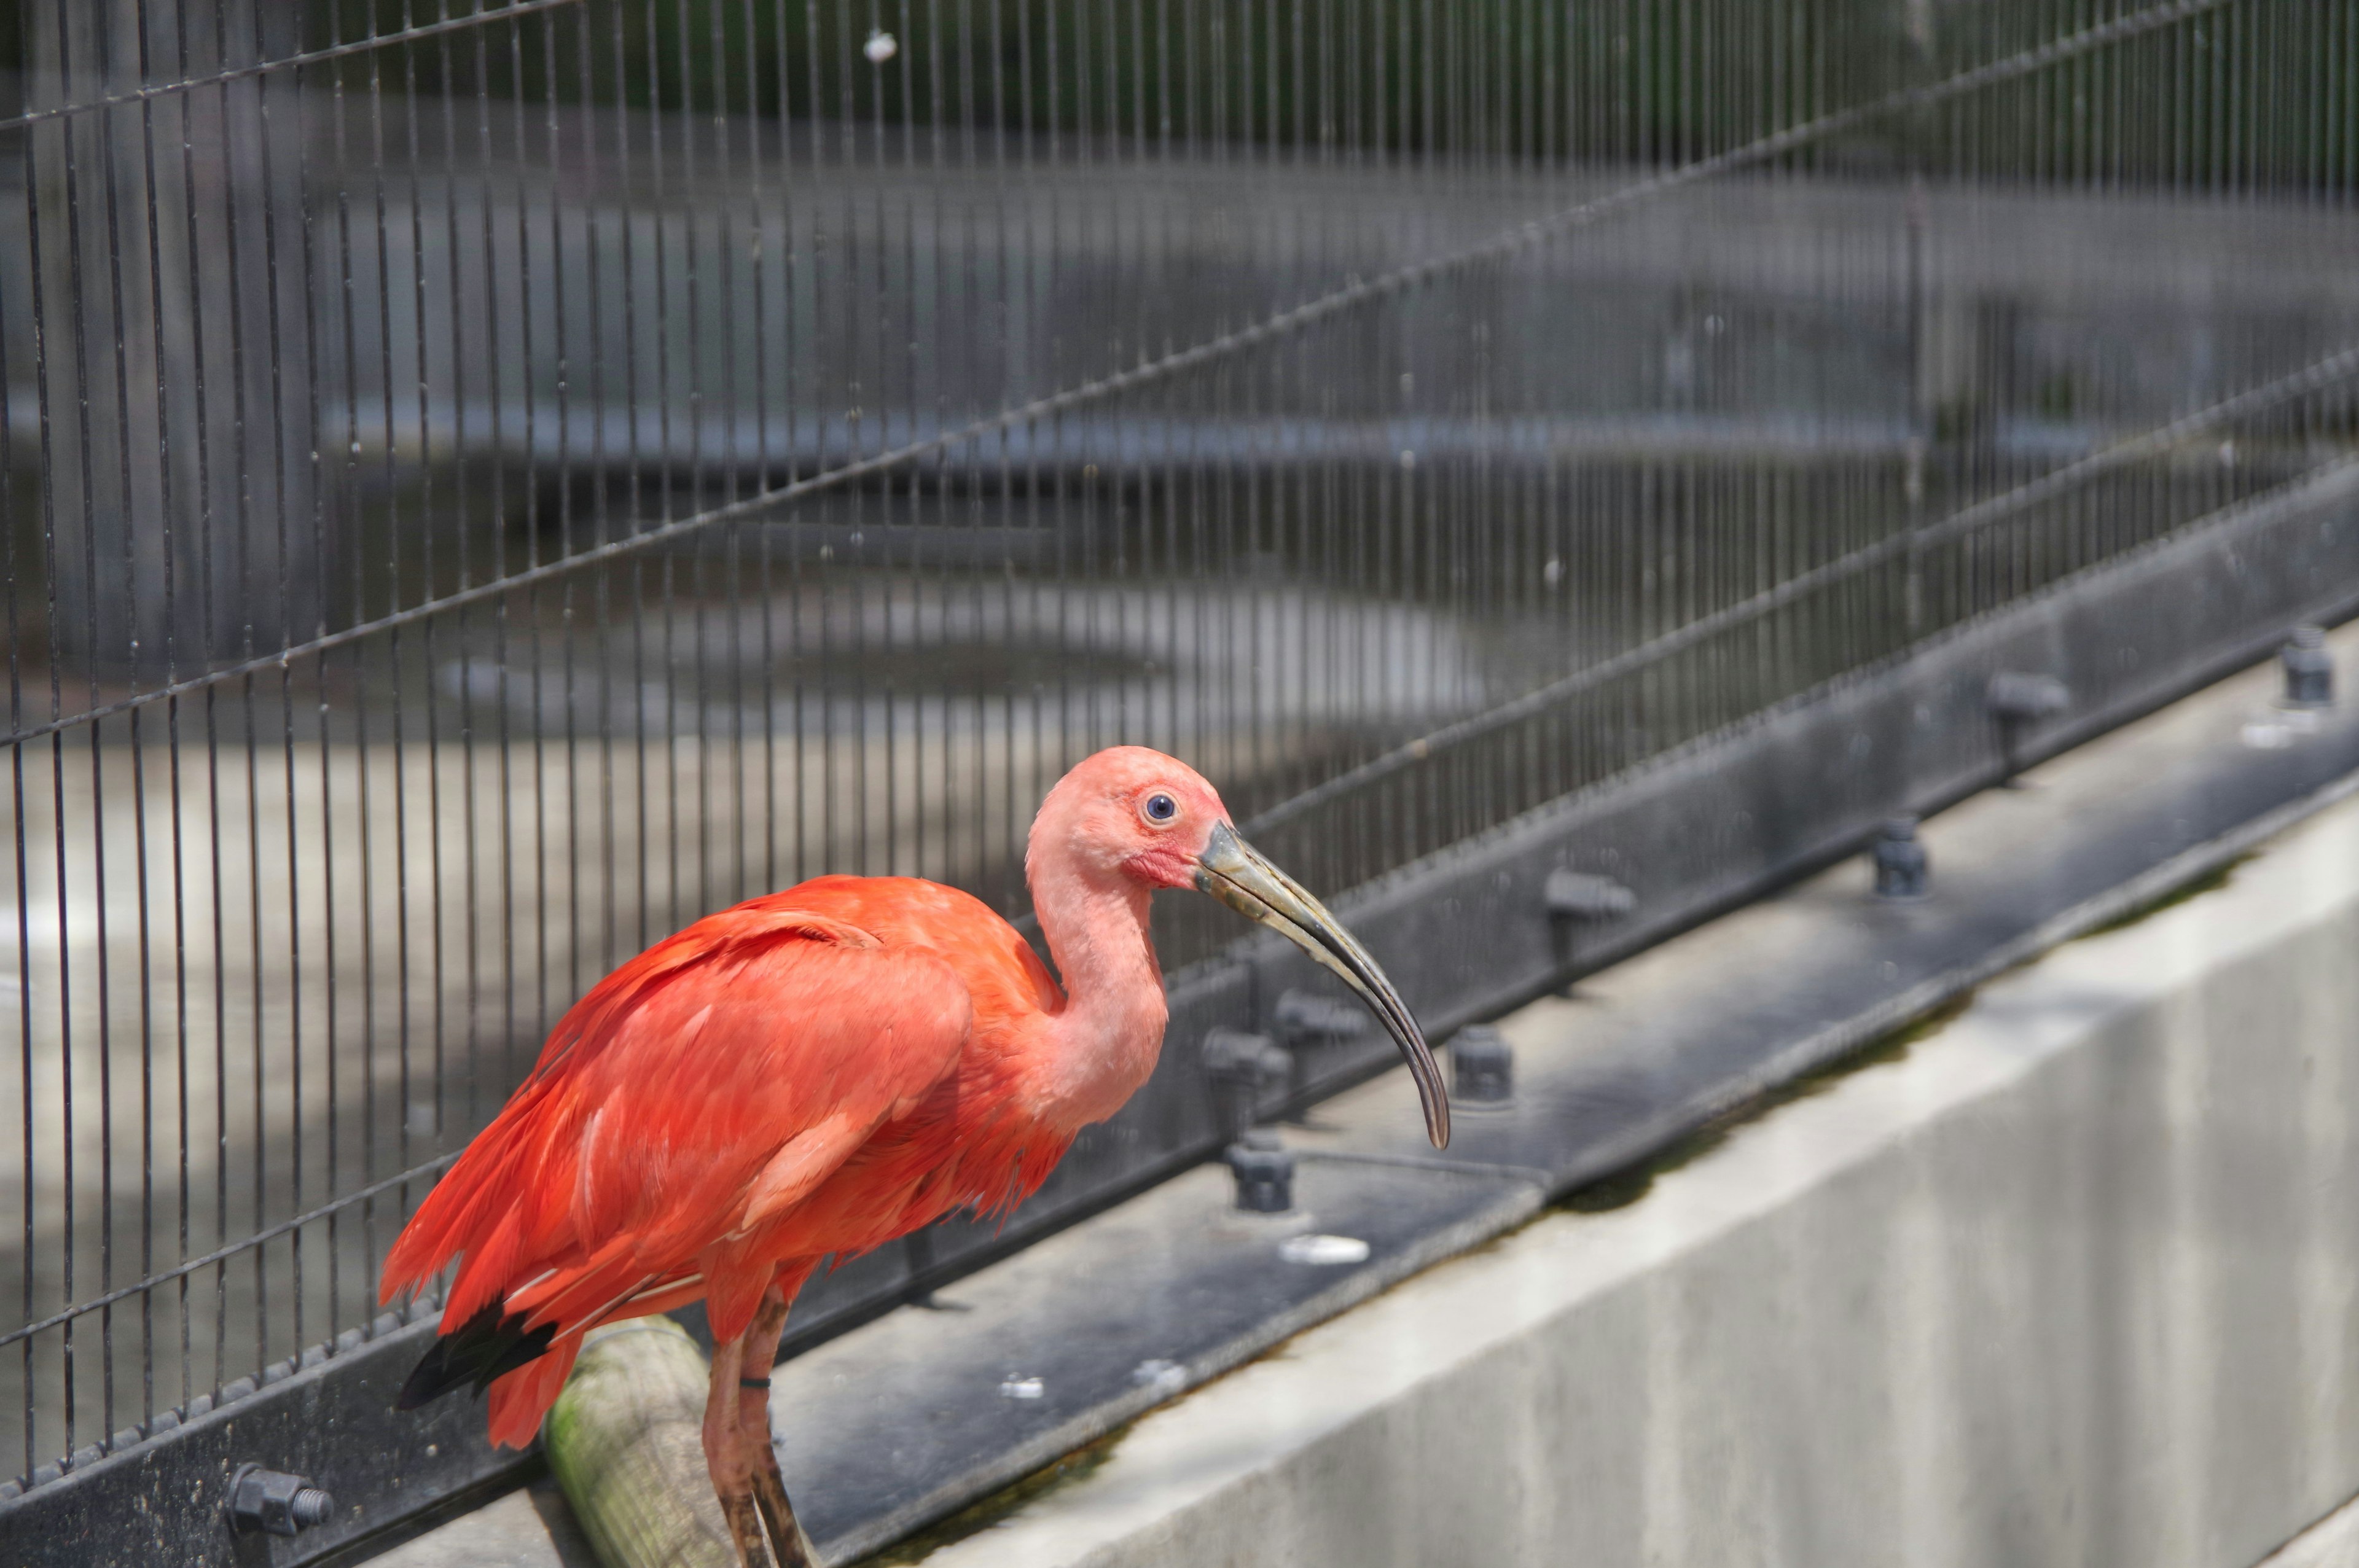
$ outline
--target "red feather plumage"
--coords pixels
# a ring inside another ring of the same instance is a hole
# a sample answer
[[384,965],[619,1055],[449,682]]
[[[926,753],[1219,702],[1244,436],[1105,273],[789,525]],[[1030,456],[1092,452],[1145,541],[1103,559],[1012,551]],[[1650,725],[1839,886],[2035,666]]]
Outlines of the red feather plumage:
[[790,1299],[821,1258],[863,1253],[961,1206],[991,1211],[1021,1201],[1047,1177],[1072,1135],[1029,1114],[1027,1040],[1065,1001],[1054,979],[1015,930],[971,895],[916,879],[823,877],[708,916],[625,964],[582,997],[554,1029],[530,1076],[421,1205],[386,1260],[387,1299],[459,1261],[441,1324],[447,1335],[489,1303],[555,1330],[549,1352],[492,1385],[491,1428],[495,1442],[527,1444],[558,1393],[587,1327],[704,1299],[716,1339],[734,1339],[774,1285]]

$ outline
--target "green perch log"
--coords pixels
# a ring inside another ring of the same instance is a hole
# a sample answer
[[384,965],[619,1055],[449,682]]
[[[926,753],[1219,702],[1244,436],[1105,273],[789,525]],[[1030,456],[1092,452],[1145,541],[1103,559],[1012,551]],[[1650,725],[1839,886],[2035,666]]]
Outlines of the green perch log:
[[685,1331],[667,1317],[654,1316],[589,1331],[577,1364],[545,1421],[543,1438],[549,1465],[604,1568],[736,1568],[737,1563],[709,1478],[700,1437],[710,1370],[704,1356]]

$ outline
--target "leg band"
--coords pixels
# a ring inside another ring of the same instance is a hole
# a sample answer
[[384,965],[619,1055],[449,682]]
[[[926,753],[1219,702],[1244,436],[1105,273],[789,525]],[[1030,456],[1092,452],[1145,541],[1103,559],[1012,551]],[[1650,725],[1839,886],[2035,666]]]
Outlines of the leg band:
[[753,1390],[768,1390],[771,1386],[771,1380],[768,1377],[757,1378],[740,1377],[738,1380],[741,1389]]

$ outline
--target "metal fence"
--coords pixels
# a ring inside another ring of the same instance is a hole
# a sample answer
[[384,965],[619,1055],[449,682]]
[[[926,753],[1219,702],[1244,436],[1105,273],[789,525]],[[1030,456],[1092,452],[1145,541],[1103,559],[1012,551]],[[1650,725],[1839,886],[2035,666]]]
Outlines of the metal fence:
[[[14,998],[0,1103],[0,1472],[28,1490],[379,1334],[375,1265],[408,1210],[518,1077],[555,1015],[610,965],[708,909],[825,871],[926,874],[1021,913],[1020,837],[1045,786],[1085,752],[1124,740],[1173,750],[1212,775],[1250,832],[1320,891],[1348,892],[2064,583],[2359,462],[2359,5],[2303,0],[11,0],[0,12],[0,505],[9,685],[0,965]],[[1158,1079],[1001,1238],[957,1226],[832,1275],[798,1312],[813,1334],[1201,1152],[1218,1133],[1192,1040],[1175,1035]],[[1232,926],[1178,900],[1157,915],[1176,991],[1223,965]]]

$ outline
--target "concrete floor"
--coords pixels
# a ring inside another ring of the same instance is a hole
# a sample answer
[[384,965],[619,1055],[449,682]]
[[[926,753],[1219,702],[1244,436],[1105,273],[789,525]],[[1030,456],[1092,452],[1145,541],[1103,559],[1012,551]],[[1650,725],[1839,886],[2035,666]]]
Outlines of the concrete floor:
[[2359,1563],[2359,1498],[2353,1499],[2265,1559],[2256,1568],[2349,1568]]
[[[553,1481],[545,1476],[459,1519],[370,1560],[372,1568],[602,1568]],[[2254,1568],[2351,1568],[2359,1563],[2359,1499],[2353,1499],[2262,1561]]]
[[553,1479],[543,1474],[527,1485],[368,1559],[370,1568],[602,1568]]

